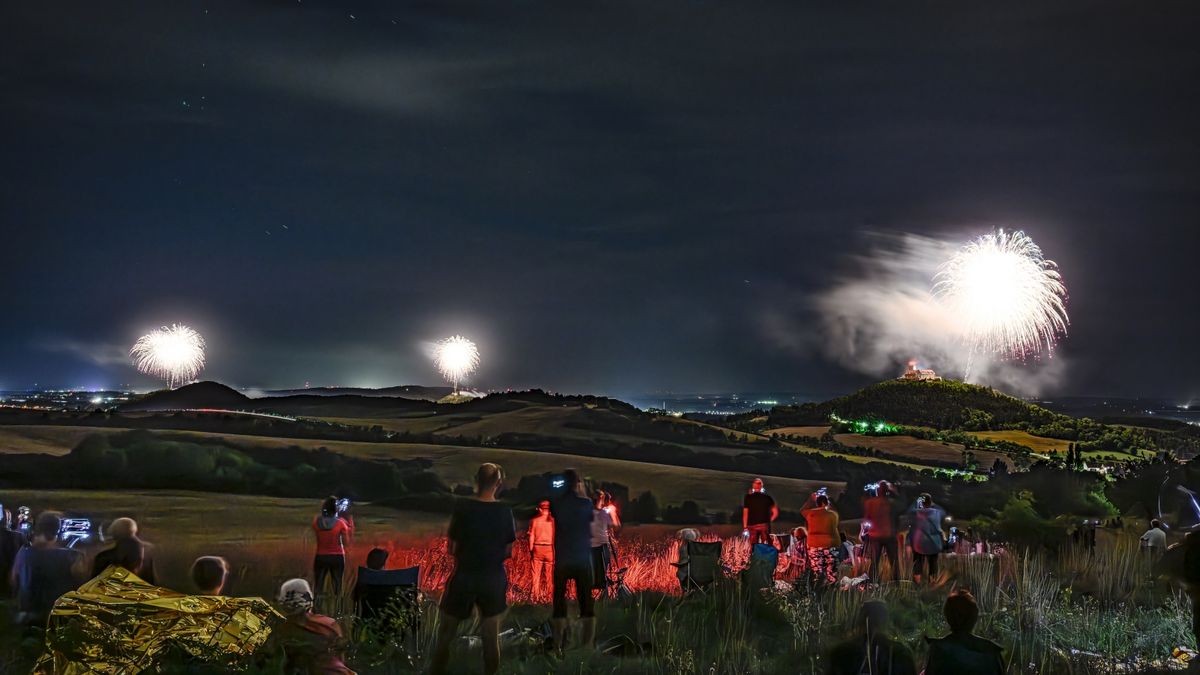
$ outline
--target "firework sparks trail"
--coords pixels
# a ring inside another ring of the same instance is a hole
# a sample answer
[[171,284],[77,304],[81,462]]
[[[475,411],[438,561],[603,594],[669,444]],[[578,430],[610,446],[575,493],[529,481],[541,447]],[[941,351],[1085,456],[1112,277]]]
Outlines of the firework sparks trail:
[[1065,305],[1066,290],[1056,264],[1043,258],[1041,250],[1023,231],[1007,232],[1003,229],[980,237],[962,248],[939,269],[934,279],[933,294],[959,322],[970,351],[967,368],[969,374],[973,355],[989,351],[1003,358],[1019,358],[1038,353],[1044,348],[1049,353],[1060,335],[1065,334],[1069,322]]
[[459,393],[459,383],[477,369],[480,359],[479,352],[474,342],[460,335],[455,335],[438,342],[434,351],[434,361],[435,365],[443,377],[452,384],[455,393]]
[[169,388],[195,379],[205,365],[205,341],[199,333],[186,325],[173,324],[169,327],[164,327],[154,330],[138,339],[131,349],[130,354],[139,372],[166,380]]

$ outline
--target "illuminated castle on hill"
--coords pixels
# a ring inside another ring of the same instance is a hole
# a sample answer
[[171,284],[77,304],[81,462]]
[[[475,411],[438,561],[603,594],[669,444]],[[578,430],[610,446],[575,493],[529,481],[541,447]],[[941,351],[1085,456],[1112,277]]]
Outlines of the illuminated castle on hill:
[[906,369],[899,379],[910,381],[938,381],[942,379],[933,369],[917,369],[917,360],[910,360]]

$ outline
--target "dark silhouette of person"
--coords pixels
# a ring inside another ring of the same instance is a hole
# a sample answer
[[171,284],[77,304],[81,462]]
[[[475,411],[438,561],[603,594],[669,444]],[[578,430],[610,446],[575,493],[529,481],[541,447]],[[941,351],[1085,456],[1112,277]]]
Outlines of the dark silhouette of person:
[[982,675],[1001,675],[1005,672],[1001,646],[992,641],[972,634],[979,615],[979,608],[972,594],[964,589],[959,589],[949,595],[944,605],[944,614],[951,632],[943,638],[928,638],[929,652],[925,675],[956,675],[960,673],[968,673]]

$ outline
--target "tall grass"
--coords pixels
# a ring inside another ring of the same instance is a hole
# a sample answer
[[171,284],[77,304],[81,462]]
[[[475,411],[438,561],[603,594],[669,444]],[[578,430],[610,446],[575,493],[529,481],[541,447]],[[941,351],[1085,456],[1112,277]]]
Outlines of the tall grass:
[[[913,649],[920,666],[927,652],[924,637],[946,633],[941,604],[953,588],[970,588],[982,609],[977,631],[1004,646],[1010,673],[1136,672],[1164,664],[1174,646],[1192,644],[1187,599],[1150,574],[1150,563],[1132,538],[1116,538],[1091,550],[1069,546],[1057,552],[1030,551],[989,556],[945,556],[939,576],[923,587],[906,581],[846,590],[814,589],[803,583],[789,591],[752,594],[735,577],[721,580],[706,592],[679,597],[672,562],[673,540],[622,541],[622,565],[629,565],[634,597],[627,601],[605,600],[598,604],[598,639],[615,653],[569,651],[564,659],[545,653],[543,632],[550,608],[529,602],[527,554],[520,545],[510,566],[512,607],[504,621],[502,673],[645,673],[713,675],[728,673],[822,673],[829,648],[856,631],[861,605],[874,598],[889,605],[895,637]],[[348,662],[362,673],[415,673],[425,668],[439,624],[436,599],[451,567],[441,539],[409,544],[380,541],[359,541],[350,557],[353,562],[377,544],[392,549],[391,567],[421,565],[424,596],[419,605],[397,619],[413,629],[403,634],[377,631],[356,621],[347,594],[327,594],[319,598],[319,609],[340,619],[348,635]],[[272,542],[228,550],[163,549],[159,559],[164,584],[187,589],[186,566],[196,554],[225,554],[234,564],[236,593],[270,596],[281,580],[307,574],[312,555],[311,543],[282,546]],[[474,671],[481,659],[473,622],[464,622],[454,649],[456,669]],[[20,671],[22,651],[6,636],[0,639],[0,666],[6,671]],[[734,569],[742,568],[749,548],[742,539],[729,540],[722,562]],[[907,555],[899,563],[907,570]]]

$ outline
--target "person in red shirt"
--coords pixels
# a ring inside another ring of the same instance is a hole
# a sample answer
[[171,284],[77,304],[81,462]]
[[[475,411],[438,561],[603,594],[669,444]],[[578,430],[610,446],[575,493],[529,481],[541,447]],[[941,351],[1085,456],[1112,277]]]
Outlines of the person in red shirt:
[[314,574],[315,590],[318,594],[324,591],[326,578],[331,578],[335,593],[340,593],[345,567],[345,547],[351,542],[354,532],[354,525],[352,517],[339,513],[338,500],[331,496],[326,498],[322,504],[321,512],[314,520],[312,526],[317,542],[317,547],[314,562]]
[[871,561],[871,575],[875,582],[879,580],[880,561],[883,553],[887,554],[891,569],[892,581],[898,581],[900,566],[893,505],[893,490],[888,482],[880,481],[874,495],[865,500],[863,508],[863,520],[870,525],[863,530],[868,536],[865,554]]

